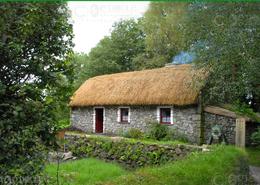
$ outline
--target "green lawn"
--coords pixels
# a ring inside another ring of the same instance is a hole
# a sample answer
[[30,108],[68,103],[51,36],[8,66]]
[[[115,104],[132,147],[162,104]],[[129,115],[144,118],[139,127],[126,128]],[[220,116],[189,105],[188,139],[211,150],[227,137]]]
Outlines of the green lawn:
[[208,153],[197,153],[190,155],[187,159],[179,161],[158,167],[154,167],[144,168],[130,174],[123,176],[111,181],[106,183],[106,185],[185,185],[209,185],[213,184],[230,185],[230,178],[234,171],[238,163],[238,161],[241,157],[245,157],[245,153],[241,150],[231,146],[227,146],[223,147],[222,146],[217,148],[213,151]]
[[251,165],[260,167],[260,147],[256,148],[258,147],[252,148],[254,147],[249,147],[251,148],[246,148],[247,156],[248,154],[249,164]]
[[[92,185],[96,184],[103,185],[184,185],[210,185],[215,183],[225,185],[230,185],[230,178],[233,175],[238,163],[238,161],[246,156],[245,151],[231,146],[221,146],[217,147],[214,147],[214,151],[194,153],[185,159],[157,167],[147,167],[130,172],[127,172],[117,165],[116,164],[108,163],[94,159],[83,159],[64,163],[60,165],[60,174],[62,181],[62,185],[66,184],[73,185]],[[46,170],[49,175],[55,178],[56,172],[56,165],[48,165]]]
[[[99,160],[91,158],[87,159],[80,159],[82,160],[71,161],[60,164],[60,184],[65,185],[92,185],[98,182],[109,180],[110,180],[119,176],[127,173],[126,171],[119,166],[115,164],[109,163]],[[55,164],[51,164],[46,166],[46,171],[54,180],[56,177],[56,173],[57,165]]]

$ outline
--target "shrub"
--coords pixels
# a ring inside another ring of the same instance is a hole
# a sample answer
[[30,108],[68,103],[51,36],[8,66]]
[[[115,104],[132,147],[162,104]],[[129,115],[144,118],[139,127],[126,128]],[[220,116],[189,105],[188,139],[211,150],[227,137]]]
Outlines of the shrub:
[[70,120],[66,118],[65,119],[59,120],[57,126],[58,129],[62,129],[67,128],[70,126]]
[[251,139],[253,143],[254,144],[258,146],[260,146],[260,127],[258,127],[256,132],[255,132],[251,135]]
[[181,142],[187,143],[189,141],[186,135],[182,133],[178,132],[177,131],[174,137],[174,140],[177,140]]
[[126,137],[125,134],[124,130],[121,128],[117,130],[116,135],[123,137]]
[[175,129],[168,129],[167,131],[167,135],[162,139],[165,141],[175,140],[186,143],[188,142],[188,138],[182,133],[178,131]]
[[150,123],[150,128],[148,133],[148,137],[152,139],[161,140],[166,137],[168,133],[168,129],[167,126],[160,124],[157,123],[159,122],[150,122],[149,125]]
[[133,138],[140,139],[144,137],[144,133],[140,130],[136,128],[130,128],[124,135],[124,137],[131,138]]
[[176,129],[168,129],[167,131],[167,135],[162,139],[166,141],[172,140],[176,140],[176,133],[177,133]]

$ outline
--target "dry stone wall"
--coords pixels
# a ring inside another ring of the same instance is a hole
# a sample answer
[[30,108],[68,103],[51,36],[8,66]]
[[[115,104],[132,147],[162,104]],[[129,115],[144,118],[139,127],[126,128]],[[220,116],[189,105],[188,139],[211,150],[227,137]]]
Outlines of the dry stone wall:
[[202,147],[187,145],[165,145],[146,143],[141,141],[139,142],[123,138],[113,138],[101,136],[91,136],[77,135],[65,134],[66,144],[66,149],[72,152],[73,156],[80,157],[94,157],[99,158],[104,160],[113,161],[123,164],[126,168],[133,168],[145,166],[150,165],[157,165],[172,161],[178,160],[183,158],[192,152],[202,151]]

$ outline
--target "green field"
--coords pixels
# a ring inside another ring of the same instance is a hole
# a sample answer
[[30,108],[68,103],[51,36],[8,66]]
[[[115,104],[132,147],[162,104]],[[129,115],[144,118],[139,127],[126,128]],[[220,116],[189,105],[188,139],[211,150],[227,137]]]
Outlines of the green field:
[[[74,161],[71,161],[60,164],[59,176],[60,182],[61,185],[92,185],[97,182],[100,182],[113,179],[121,175],[123,175],[127,173],[124,169],[119,166],[115,164],[109,163],[107,163],[103,161],[91,158],[87,159],[82,159]],[[56,181],[56,175],[57,165],[55,164],[51,164],[46,166],[46,171],[49,176],[54,180],[51,181]]]

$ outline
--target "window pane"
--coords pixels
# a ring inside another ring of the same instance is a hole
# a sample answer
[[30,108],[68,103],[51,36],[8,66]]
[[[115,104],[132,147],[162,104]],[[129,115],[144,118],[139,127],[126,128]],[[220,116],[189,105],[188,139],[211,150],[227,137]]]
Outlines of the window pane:
[[161,119],[161,123],[171,123],[171,109],[169,108],[161,108],[160,111]]
[[124,121],[128,121],[128,116],[122,116],[122,120]]
[[129,110],[128,108],[122,108],[120,109],[121,117],[121,121],[124,122],[128,122],[128,118]]

